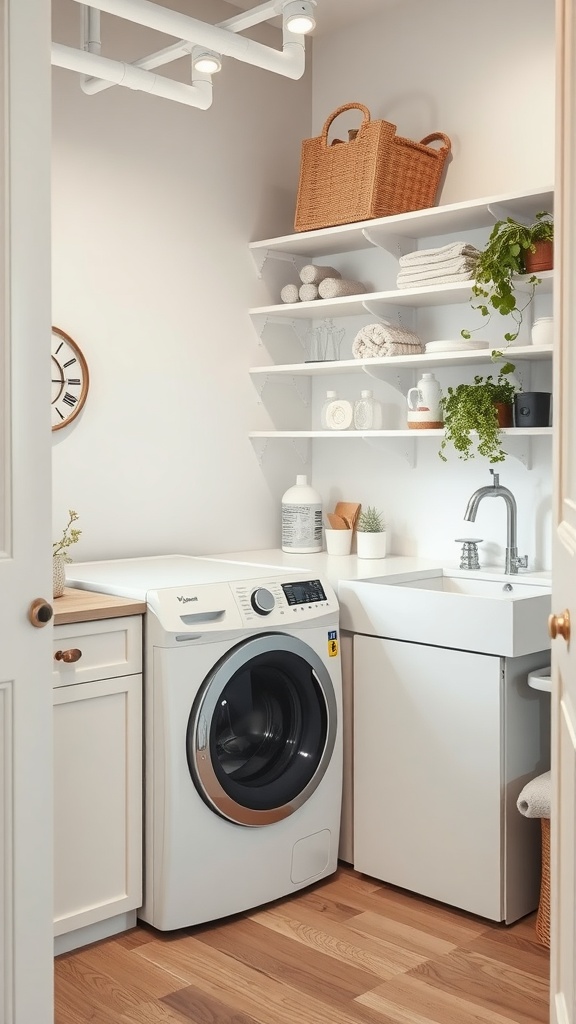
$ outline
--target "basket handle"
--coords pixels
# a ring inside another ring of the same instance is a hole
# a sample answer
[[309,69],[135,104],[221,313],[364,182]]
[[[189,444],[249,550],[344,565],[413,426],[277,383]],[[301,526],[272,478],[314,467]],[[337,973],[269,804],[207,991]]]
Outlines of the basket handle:
[[352,102],[338,107],[327,119],[323,127],[321,137],[325,145],[327,145],[327,138],[329,129],[333,121],[342,113],[351,109],[358,109],[362,111],[364,115],[362,124],[370,120],[370,111],[366,106],[360,103]]
[[441,140],[444,144],[441,150],[437,151],[440,152],[445,148],[449,153],[451,150],[451,142],[449,138],[445,134],[438,132],[427,135],[420,143],[422,145],[427,145],[431,142]]

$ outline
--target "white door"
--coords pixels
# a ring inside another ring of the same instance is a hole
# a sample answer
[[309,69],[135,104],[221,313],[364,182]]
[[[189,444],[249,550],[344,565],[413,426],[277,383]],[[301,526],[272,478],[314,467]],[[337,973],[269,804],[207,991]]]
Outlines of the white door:
[[0,1024],[49,1024],[52,1020],[52,839],[51,628],[34,628],[27,615],[34,597],[51,597],[50,411],[49,407],[50,325],[50,3],[46,0],[0,0],[0,316]]
[[[556,260],[555,327],[557,346],[554,371],[555,421],[554,475],[555,499],[553,563],[553,605],[557,635],[552,644],[553,686],[552,708],[553,772],[554,779],[551,830],[551,871],[552,887],[551,910],[551,1020],[556,1024],[573,1024],[576,1020],[576,859],[575,855],[576,823],[576,446],[574,407],[576,396],[576,163],[574,118],[576,110],[576,23],[573,0],[557,0],[557,115],[555,229]],[[565,610],[572,614],[574,635],[570,644],[566,638],[569,633]]]

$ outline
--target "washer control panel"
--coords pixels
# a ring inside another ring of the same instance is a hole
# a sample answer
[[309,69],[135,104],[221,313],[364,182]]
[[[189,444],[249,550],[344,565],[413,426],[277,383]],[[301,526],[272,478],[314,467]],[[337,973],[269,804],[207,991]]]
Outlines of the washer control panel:
[[271,613],[275,606],[275,598],[271,591],[263,587],[258,587],[252,592],[250,600],[251,605],[255,612],[260,615],[265,616]]
[[306,619],[316,619],[339,608],[335,596],[328,586],[319,579],[295,579],[287,576],[286,582],[276,579],[245,581],[231,584],[244,620],[248,626],[265,618],[268,625],[285,625]]

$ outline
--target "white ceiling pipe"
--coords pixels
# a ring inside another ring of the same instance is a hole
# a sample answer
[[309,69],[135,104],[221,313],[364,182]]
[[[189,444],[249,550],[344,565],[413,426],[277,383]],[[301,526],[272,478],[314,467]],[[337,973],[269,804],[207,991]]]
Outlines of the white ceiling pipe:
[[81,12],[81,34],[82,48],[91,53],[101,54],[100,16],[100,11],[93,7],[82,5]]
[[166,78],[126,63],[113,60],[66,46],[62,44],[52,43],[52,64],[59,67],[103,78],[117,85],[121,85],[135,90],[142,91],[204,110],[208,109],[212,102],[212,84],[209,76],[199,74],[195,76],[193,84],[189,85]]
[[262,4],[256,7],[240,13],[222,22],[218,22],[218,27],[224,29],[238,33],[276,17],[280,12],[281,6],[277,0],[270,0],[270,2]]
[[98,0],[97,9],[181,39],[188,40],[217,52],[293,79],[299,79],[305,70],[304,37],[285,31],[282,52],[219,27],[210,25],[182,14],[159,6],[147,0]]
[[[194,44],[182,41],[154,53],[131,62],[131,66],[150,71],[155,68],[162,66],[184,56],[189,56]],[[93,77],[87,77],[81,81],[81,88],[86,94],[93,95],[111,87],[116,83]]]

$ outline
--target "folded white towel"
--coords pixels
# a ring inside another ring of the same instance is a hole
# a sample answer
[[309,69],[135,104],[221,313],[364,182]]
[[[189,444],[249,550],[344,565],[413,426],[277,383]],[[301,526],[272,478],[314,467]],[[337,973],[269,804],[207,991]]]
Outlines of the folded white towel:
[[364,293],[368,290],[361,282],[338,278],[328,277],[321,281],[318,287],[319,296],[325,299],[357,294]]
[[464,242],[455,242],[441,247],[425,250],[417,250],[400,257],[399,263],[401,267],[407,266],[412,267],[440,263],[447,259],[451,259],[460,256],[464,256],[475,259],[479,256],[479,250],[474,246]]
[[352,350],[354,358],[367,358],[390,355],[411,354],[416,354],[423,351],[423,347],[419,337],[413,331],[384,322],[368,325],[360,330],[353,341]]
[[453,274],[457,273],[463,276],[473,277],[475,268],[475,262],[463,257],[459,257],[434,265],[426,267],[422,266],[414,269],[410,268],[404,268],[399,271],[398,280],[408,280],[416,282],[426,278],[442,278],[449,274]]
[[300,280],[305,284],[313,284],[317,285],[326,278],[330,277],[338,279],[342,276],[339,271],[332,267],[326,266],[318,266],[310,264],[301,268],[300,275]]
[[441,285],[449,283],[455,283],[473,280],[473,274],[468,272],[448,274],[436,277],[431,277],[427,275],[417,279],[413,278],[398,278],[397,285],[398,289],[417,288],[421,288],[436,285]]
[[282,289],[280,294],[282,303],[295,303],[299,301],[299,290],[297,285],[293,284],[287,284]]
[[550,818],[551,810],[551,772],[548,771],[533,779],[524,786],[517,800],[517,807],[521,814],[529,818]]
[[308,284],[302,284],[299,289],[299,297],[301,301],[310,301],[318,299],[318,285],[310,283]]

